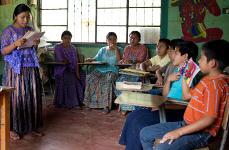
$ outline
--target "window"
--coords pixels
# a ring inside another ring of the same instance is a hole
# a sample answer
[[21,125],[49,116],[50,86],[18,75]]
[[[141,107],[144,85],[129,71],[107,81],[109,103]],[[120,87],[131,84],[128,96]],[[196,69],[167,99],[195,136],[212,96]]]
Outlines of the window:
[[108,32],[112,31],[116,33],[118,37],[118,42],[128,43],[128,36],[131,31],[136,30],[140,32],[142,37],[140,42],[146,44],[151,43],[155,43],[159,40],[160,36],[161,28],[161,0],[66,0],[41,0],[41,30],[46,32],[45,36],[46,36],[49,41],[60,41],[61,33],[65,30],[71,31],[73,35],[72,40],[74,42],[84,42],[89,43],[100,42],[104,42],[106,41],[105,37]]

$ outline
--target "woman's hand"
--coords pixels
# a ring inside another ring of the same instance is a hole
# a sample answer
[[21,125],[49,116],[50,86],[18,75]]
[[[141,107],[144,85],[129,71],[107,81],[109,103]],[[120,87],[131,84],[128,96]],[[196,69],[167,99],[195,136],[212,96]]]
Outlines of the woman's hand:
[[129,60],[125,60],[123,59],[118,62],[121,64],[131,64],[131,61]]
[[171,82],[174,81],[178,80],[180,77],[180,73],[173,73],[169,75],[167,81]]
[[88,58],[84,60],[86,61],[84,62],[90,62],[94,61],[94,58]]
[[78,71],[76,71],[76,75],[78,79],[80,79],[80,75]]
[[16,47],[19,47],[23,45],[27,40],[25,38],[21,38],[19,39],[13,43]]
[[110,50],[117,50],[118,49],[116,44],[112,44],[112,43],[108,45]]
[[36,46],[40,43],[40,39],[36,39],[33,41],[33,45]]

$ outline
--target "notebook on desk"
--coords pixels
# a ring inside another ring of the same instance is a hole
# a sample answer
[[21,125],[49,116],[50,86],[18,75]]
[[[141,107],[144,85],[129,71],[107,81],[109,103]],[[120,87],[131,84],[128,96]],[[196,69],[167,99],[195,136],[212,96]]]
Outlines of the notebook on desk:
[[124,74],[138,76],[145,76],[150,74],[150,72],[147,72],[139,70],[127,68],[123,69],[120,69],[120,73],[119,71],[120,74]]

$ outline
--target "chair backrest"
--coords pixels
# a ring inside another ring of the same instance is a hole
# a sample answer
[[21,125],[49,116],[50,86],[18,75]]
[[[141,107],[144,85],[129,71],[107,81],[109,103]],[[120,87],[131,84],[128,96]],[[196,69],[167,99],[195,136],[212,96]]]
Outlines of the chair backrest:
[[84,63],[84,60],[85,58],[83,54],[78,53],[78,62],[80,63]]
[[225,110],[224,113],[223,117],[222,126],[223,130],[226,130],[228,127],[229,111],[229,95],[227,95],[226,102]]

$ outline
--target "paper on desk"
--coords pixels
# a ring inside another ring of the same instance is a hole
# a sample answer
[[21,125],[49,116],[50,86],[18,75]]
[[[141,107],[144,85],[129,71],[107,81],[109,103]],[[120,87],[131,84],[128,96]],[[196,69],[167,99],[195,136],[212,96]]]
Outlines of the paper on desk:
[[29,31],[22,37],[25,38],[27,41],[21,46],[17,48],[21,49],[31,47],[34,45],[34,40],[39,39],[43,36],[45,32],[39,32],[33,31]]

